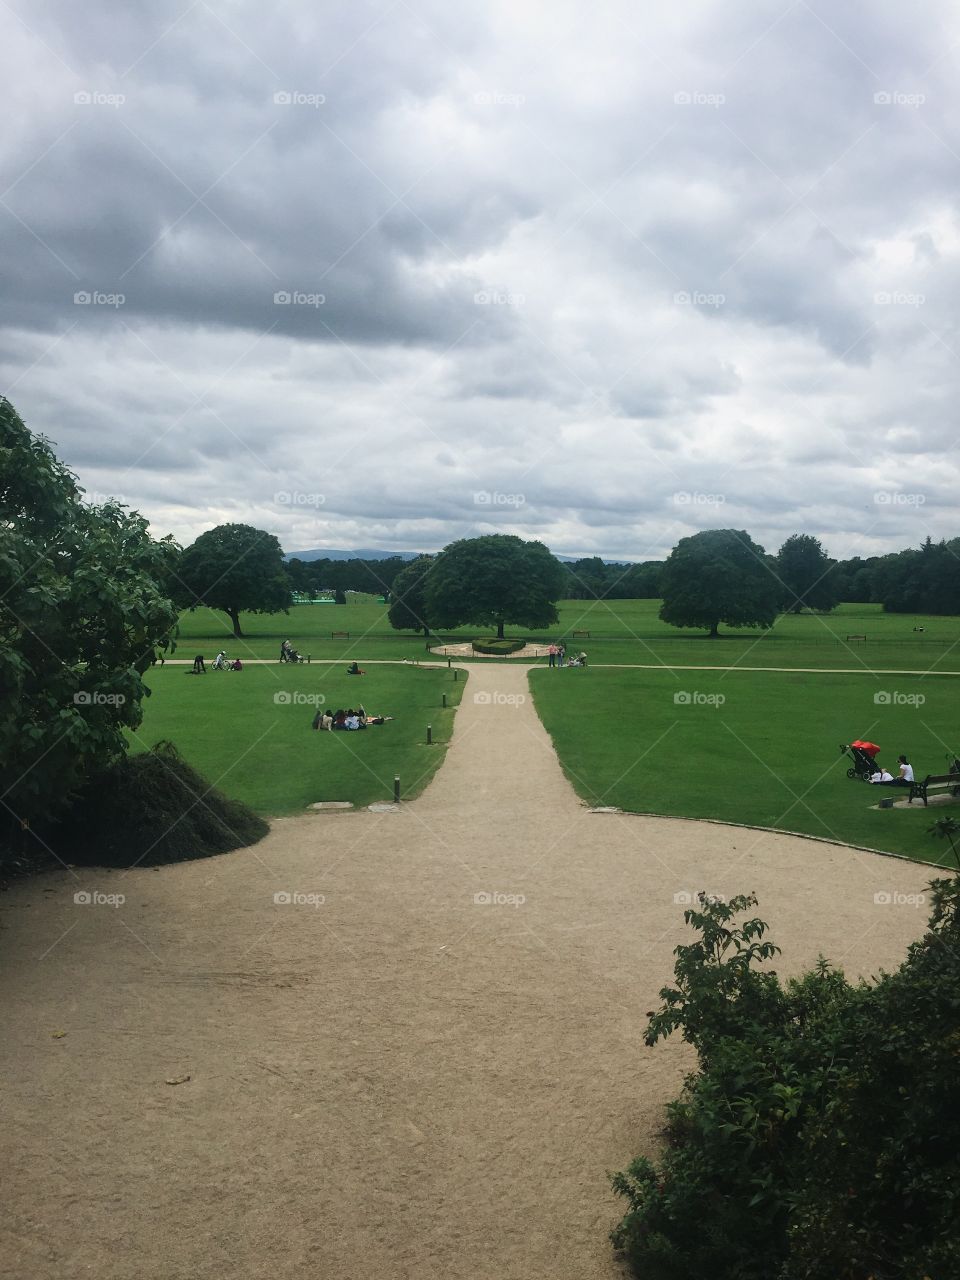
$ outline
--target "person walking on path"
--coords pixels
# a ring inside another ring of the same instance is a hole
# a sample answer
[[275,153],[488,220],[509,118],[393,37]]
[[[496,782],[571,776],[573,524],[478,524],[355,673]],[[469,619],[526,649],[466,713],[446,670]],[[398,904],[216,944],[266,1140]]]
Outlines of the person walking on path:
[[548,649],[548,666],[551,668],[556,668],[556,663],[558,650],[555,643],[551,643]]

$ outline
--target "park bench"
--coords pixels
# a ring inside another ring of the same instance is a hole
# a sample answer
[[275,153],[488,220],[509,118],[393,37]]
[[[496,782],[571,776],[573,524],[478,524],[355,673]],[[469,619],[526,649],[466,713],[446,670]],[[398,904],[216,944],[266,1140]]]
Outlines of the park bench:
[[348,631],[335,631],[331,633],[331,638],[349,638],[350,634]]
[[581,638],[590,638],[590,630],[574,630],[572,634],[574,639]]
[[927,796],[929,790],[940,791],[949,789],[953,795],[960,794],[960,775],[956,771],[941,775],[928,775],[921,781],[914,781],[910,786],[908,804],[911,804],[914,798],[922,798],[924,806],[928,806]]
[[865,642],[867,639],[867,635],[848,635],[844,638],[848,641],[854,641]]

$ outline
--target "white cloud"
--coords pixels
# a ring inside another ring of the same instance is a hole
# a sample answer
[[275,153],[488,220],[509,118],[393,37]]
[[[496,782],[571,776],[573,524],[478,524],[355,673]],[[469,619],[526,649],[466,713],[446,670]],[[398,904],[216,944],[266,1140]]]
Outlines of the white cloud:
[[[954,421],[960,340],[952,309],[960,255],[960,225],[954,212],[957,95],[942,27],[952,12],[939,0],[916,14],[885,0],[828,10],[800,4],[778,15],[757,0],[646,12],[619,0],[596,11],[569,5],[495,3],[473,13],[438,3],[364,4],[331,12],[288,0],[265,12],[250,3],[192,9],[177,24],[159,8],[99,2],[81,11],[62,3],[2,19],[15,59],[8,89],[21,109],[2,146],[5,293],[0,308],[0,382],[31,427],[48,435],[93,493],[115,492],[186,542],[223,519],[246,520],[276,532],[287,547],[373,545],[426,549],[483,528],[540,536],[558,551],[639,558],[665,554],[681,535],[714,523],[745,527],[770,550],[792,531],[815,532],[834,554],[863,554],[957,533],[950,500],[959,479]],[[927,499],[911,508],[877,505],[874,492],[899,486]],[[125,296],[122,305],[73,304],[78,290]],[[478,491],[522,497],[481,509]],[[705,494],[714,501],[678,503],[677,492]],[[73,101],[78,91],[124,101]]]

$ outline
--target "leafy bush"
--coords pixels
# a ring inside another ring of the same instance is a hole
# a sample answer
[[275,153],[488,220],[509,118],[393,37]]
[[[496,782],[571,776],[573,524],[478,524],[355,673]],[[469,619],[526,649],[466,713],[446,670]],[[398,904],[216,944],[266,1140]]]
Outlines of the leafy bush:
[[668,1111],[667,1148],[658,1166],[641,1156],[612,1183],[630,1207],[611,1238],[645,1280],[910,1280],[960,1275],[960,1086],[956,1064],[960,1046],[960,881],[937,880],[931,885],[933,909],[928,932],[895,973],[853,986],[821,957],[814,970],[785,984],[757,967],[776,953],[762,920],[732,921],[757,900],[745,895],[726,904],[704,897],[684,917],[700,934],[698,942],[676,948],[676,987],[662,990],[663,1006],[651,1018],[645,1038],[649,1046],[677,1029],[697,1050],[699,1067]]
[[171,742],[160,742],[150,751],[120,760],[96,776],[82,792],[57,843],[69,845],[69,860],[80,864],[119,867],[158,865],[220,854],[255,843],[268,833],[269,825],[245,805],[220,793],[182,759]]
[[472,651],[483,654],[504,656],[517,652],[526,645],[526,639],[499,639],[495,637],[472,641]]

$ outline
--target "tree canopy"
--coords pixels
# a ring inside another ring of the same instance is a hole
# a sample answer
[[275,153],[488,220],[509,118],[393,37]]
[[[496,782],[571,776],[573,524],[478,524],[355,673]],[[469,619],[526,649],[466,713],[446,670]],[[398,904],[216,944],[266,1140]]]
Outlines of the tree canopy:
[[393,599],[388,612],[388,616],[391,626],[399,630],[412,630],[429,634],[429,625],[425,595],[427,577],[435,562],[435,556],[421,556],[405,566],[393,580]]
[[177,613],[167,594],[178,551],[172,539],[153,540],[144,518],[115,502],[86,505],[75,477],[56,457],[48,441],[30,432],[7,399],[0,399],[0,790],[7,833],[56,814],[86,777],[123,754],[126,747],[124,729],[140,725],[142,698],[149,692],[140,679],[175,626]]
[[468,623],[480,626],[496,626],[498,637],[503,638],[506,623],[530,627],[545,627],[559,620],[555,602],[561,598],[567,579],[563,568],[542,542],[527,542],[514,535],[495,534],[455,541],[440,554],[427,580],[425,593],[426,615],[432,627],[452,628]]
[[837,580],[831,572],[832,563],[817,538],[806,534],[794,534],[785,540],[777,555],[776,567],[783,589],[781,603],[786,610],[798,613],[804,608],[826,611],[833,609],[839,601],[837,593]]
[[766,559],[763,548],[754,543],[745,531],[721,529],[706,531],[681,539],[665,563],[660,576],[662,603],[659,616],[663,621],[678,627],[707,628],[712,638],[717,635],[720,621],[732,626],[769,627],[778,614],[779,588],[775,573]]
[[283,552],[277,537],[246,524],[225,524],[204,533],[182,553],[178,573],[181,586],[179,602],[192,609],[202,605],[224,612],[230,617],[235,638],[242,637],[239,612],[266,613],[288,612],[291,595],[291,585],[283,563]]

